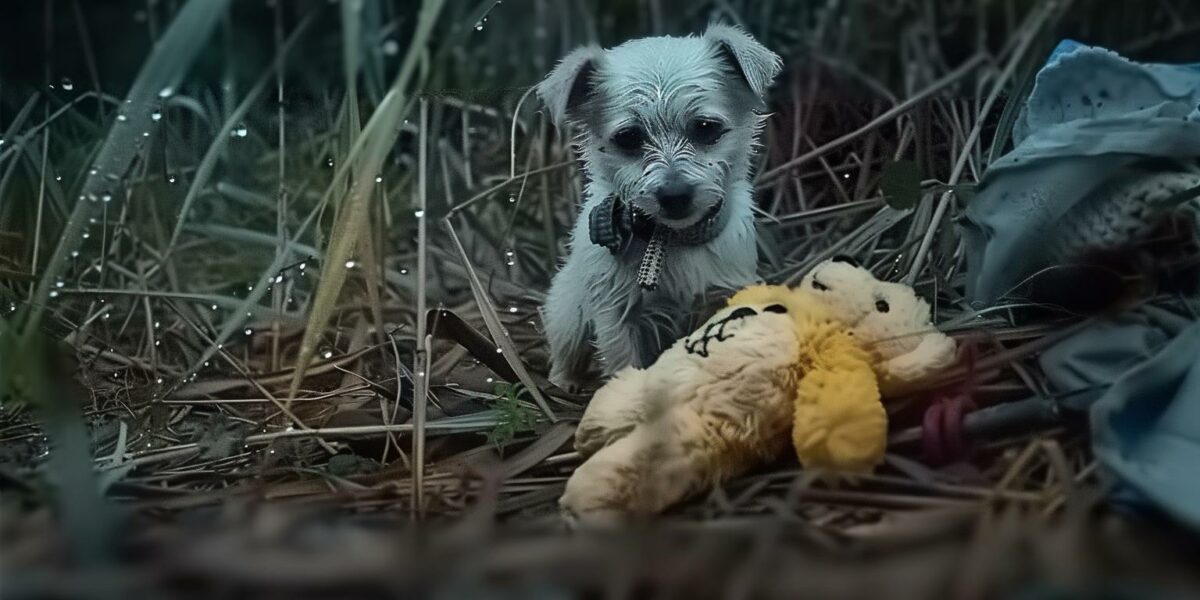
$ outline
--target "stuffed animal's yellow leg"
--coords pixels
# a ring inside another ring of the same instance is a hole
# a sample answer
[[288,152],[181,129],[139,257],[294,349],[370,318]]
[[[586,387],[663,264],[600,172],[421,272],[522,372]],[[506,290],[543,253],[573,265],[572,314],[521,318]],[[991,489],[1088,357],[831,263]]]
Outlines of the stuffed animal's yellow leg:
[[793,427],[793,444],[802,465],[807,468],[824,469],[846,472],[868,472],[881,462],[886,448],[887,416],[882,404],[877,380],[870,363],[868,354],[849,336],[842,332],[832,332],[812,345],[813,362],[798,384]]

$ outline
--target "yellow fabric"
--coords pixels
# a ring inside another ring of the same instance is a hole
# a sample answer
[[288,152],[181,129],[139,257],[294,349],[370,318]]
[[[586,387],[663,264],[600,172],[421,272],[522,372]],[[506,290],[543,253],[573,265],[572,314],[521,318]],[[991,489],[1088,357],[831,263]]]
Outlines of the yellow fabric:
[[878,385],[868,354],[844,331],[833,332],[812,344],[814,363],[797,384],[793,430],[793,446],[803,467],[848,472],[868,472],[881,462],[886,448],[887,416],[881,401]]
[[798,459],[804,467],[849,472],[868,472],[881,462],[886,448],[887,416],[882,404],[872,356],[857,343],[844,324],[838,322],[821,299],[802,289],[760,285],[744,289],[729,299],[730,306],[783,304],[792,318],[800,348],[796,362],[797,380],[792,433],[793,443]]

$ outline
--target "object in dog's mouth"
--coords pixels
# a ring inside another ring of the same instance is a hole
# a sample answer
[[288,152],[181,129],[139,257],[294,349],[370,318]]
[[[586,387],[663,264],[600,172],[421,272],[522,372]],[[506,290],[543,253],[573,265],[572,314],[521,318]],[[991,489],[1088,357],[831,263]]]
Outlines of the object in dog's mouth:
[[695,224],[684,228],[676,229],[657,223],[650,217],[635,207],[628,204],[615,195],[610,195],[592,210],[589,216],[589,237],[592,243],[605,248],[616,257],[631,249],[633,240],[640,239],[646,243],[637,274],[637,283],[642,289],[653,290],[657,288],[666,254],[672,246],[692,246],[703,245],[716,237],[725,223],[724,202],[719,202],[709,210],[708,214]]

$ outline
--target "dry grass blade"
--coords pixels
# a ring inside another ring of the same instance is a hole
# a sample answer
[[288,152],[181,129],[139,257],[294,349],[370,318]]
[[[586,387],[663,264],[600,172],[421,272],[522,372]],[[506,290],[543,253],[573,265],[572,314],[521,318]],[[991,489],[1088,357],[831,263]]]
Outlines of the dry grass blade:
[[163,98],[171,96],[228,6],[230,0],[191,0],[182,7],[170,26],[158,41],[148,59],[143,65],[101,147],[89,175],[85,179],[76,204],[60,235],[60,240],[39,281],[34,294],[36,299],[24,324],[26,335],[31,335],[39,326],[44,306],[40,299],[46,298],[68,264],[69,254],[80,246],[82,230],[99,207],[89,199],[112,193],[111,187],[120,183],[126,177],[141,154],[144,145],[142,133],[153,125],[152,114]]
[[344,200],[326,251],[318,285],[313,298],[309,320],[302,340],[288,397],[294,398],[327,324],[331,319],[337,298],[347,277],[346,261],[350,258],[359,240],[369,234],[366,224],[376,176],[401,130],[400,126],[409,107],[410,84],[445,0],[426,0],[422,5],[416,30],[403,64],[391,88],[363,129],[346,162],[355,165],[356,171],[349,196]]
[[493,305],[489,298],[472,265],[464,247],[451,222],[447,220],[443,222],[467,273],[473,295],[490,334],[507,361],[522,383],[533,397],[535,402],[551,422],[556,422],[557,418],[549,406],[543,394],[529,373],[520,357],[519,351],[506,333]]

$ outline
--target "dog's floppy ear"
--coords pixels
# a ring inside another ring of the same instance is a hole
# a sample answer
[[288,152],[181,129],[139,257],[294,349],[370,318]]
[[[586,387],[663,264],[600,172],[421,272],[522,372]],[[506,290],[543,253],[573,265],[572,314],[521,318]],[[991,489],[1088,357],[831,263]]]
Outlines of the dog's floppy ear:
[[562,59],[542,82],[538,84],[536,90],[539,97],[548,109],[552,120],[556,126],[562,127],[566,121],[570,112],[586,99],[591,92],[594,84],[593,79],[599,59],[604,51],[599,46],[589,45],[574,50]]
[[704,37],[716,44],[719,53],[725,57],[748,85],[752,92],[761,99],[765,100],[767,90],[782,68],[782,61],[780,57],[758,42],[741,28],[722,24],[712,24],[706,29]]

